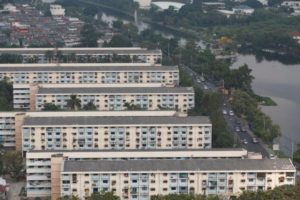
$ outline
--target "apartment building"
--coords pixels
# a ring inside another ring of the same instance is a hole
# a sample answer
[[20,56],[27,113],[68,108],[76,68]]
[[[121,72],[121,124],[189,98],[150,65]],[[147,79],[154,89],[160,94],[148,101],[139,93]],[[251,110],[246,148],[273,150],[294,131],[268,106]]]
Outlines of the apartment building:
[[270,190],[277,186],[295,184],[295,168],[290,159],[264,159],[260,160],[244,159],[217,159],[161,160],[113,160],[63,160],[63,158],[58,156],[53,164],[58,171],[52,171],[51,176],[58,177],[60,172],[60,183],[52,181],[53,191],[53,195],[55,195],[55,189],[60,188],[60,196],[71,195],[78,195],[80,199],[84,199],[89,196],[94,192],[107,191],[112,191],[123,200],[149,200],[151,196],[159,194],[163,195],[175,193],[176,194],[187,194],[191,193],[200,194],[214,194],[223,195],[228,197],[240,194],[244,191]]
[[[136,149],[119,151],[113,150],[51,150],[47,151],[39,150],[41,151],[34,150],[26,153],[26,174],[27,180],[26,189],[28,197],[40,197],[51,196],[55,197],[60,194],[60,188],[53,188],[51,191],[51,173],[54,169],[55,165],[51,165],[58,157],[62,157],[67,160],[132,160],[141,159],[145,160],[150,159],[188,159],[231,158],[239,159],[247,157],[247,151],[244,149],[234,148],[236,149],[191,149],[187,150],[179,149],[174,150],[172,149],[152,149],[144,150],[146,149],[134,150]],[[61,182],[58,180],[54,180],[52,181]],[[55,195],[55,191],[58,193]]]
[[161,111],[144,111],[104,111],[100,112],[96,111],[85,112],[21,112],[23,111],[15,112],[0,112],[0,139],[2,145],[7,149],[15,149],[21,152],[22,148],[22,126],[24,122],[24,117],[47,117],[60,116],[64,117],[77,116],[91,116],[89,117],[98,116],[138,116],[174,116],[179,115],[183,117],[187,115],[183,113],[176,113],[176,111],[167,110]]
[[105,84],[126,83],[160,83],[170,85],[177,85],[179,82],[179,71],[177,66],[169,66],[153,65],[146,63],[120,63],[98,64],[89,63],[81,64],[75,63],[77,64],[0,64],[0,80],[6,78],[7,78],[15,84],[29,84],[33,83],[56,84],[66,83],[69,84],[84,84],[82,83],[91,84],[100,83]]
[[22,151],[25,152],[32,149],[38,150],[61,149],[69,150],[74,149],[117,149],[121,150],[126,149],[152,149],[169,148],[180,149],[211,148],[212,125],[208,117],[200,116],[190,116],[186,117],[170,116],[132,116],[74,116],[64,117],[60,116],[38,117],[25,117],[22,126]]
[[15,113],[11,112],[0,112],[0,144],[6,149],[15,149]]
[[55,87],[49,88],[42,87],[38,88],[36,95],[31,95],[36,99],[31,101],[35,101],[35,110],[39,111],[43,109],[46,103],[51,103],[56,105],[63,109],[68,109],[67,103],[73,94],[81,101],[82,106],[83,106],[91,102],[96,106],[97,110],[128,110],[132,109],[153,110],[169,109],[176,110],[180,112],[186,112],[194,107],[194,91],[192,87],[87,87],[86,84],[79,87],[67,87],[59,88]]
[[118,60],[130,57],[130,62],[152,63],[150,64],[161,63],[162,55],[162,50],[149,50],[144,48],[132,47],[119,48],[0,48],[0,54],[10,54],[21,55],[23,58],[23,63],[26,63],[33,58],[37,58],[39,63],[45,63],[52,62],[56,60],[56,55],[66,58],[66,61],[74,62],[79,61],[83,61],[88,59],[95,62],[104,62],[104,60],[111,61],[115,58],[119,59]]

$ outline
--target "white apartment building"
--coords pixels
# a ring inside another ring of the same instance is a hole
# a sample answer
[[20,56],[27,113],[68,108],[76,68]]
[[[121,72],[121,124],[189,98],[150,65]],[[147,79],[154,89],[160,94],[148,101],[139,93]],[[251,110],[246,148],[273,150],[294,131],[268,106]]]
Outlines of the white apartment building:
[[172,85],[177,85],[179,82],[179,71],[177,66],[169,66],[153,65],[145,63],[117,63],[101,64],[89,63],[81,64],[75,63],[77,64],[0,64],[0,80],[6,78],[7,78],[15,84],[30,84],[34,83],[53,84],[92,84],[99,83],[103,84],[128,83],[160,83]]
[[61,149],[65,150],[78,149],[117,149],[121,150],[126,149],[159,149],[163,148],[178,149],[193,149],[200,148],[207,149],[211,148],[212,138],[212,126],[208,117],[200,116],[189,116],[185,117],[171,116],[80,116],[71,116],[65,117],[59,116],[37,117],[25,117],[22,126],[22,151],[26,152],[29,150],[42,150]]
[[158,110],[169,109],[176,110],[180,112],[186,112],[194,107],[194,91],[192,87],[87,87],[86,84],[79,87],[69,87],[59,88],[55,87],[49,88],[42,87],[38,88],[36,94],[32,95],[35,99],[35,110],[39,111],[43,109],[46,103],[51,103],[56,105],[63,109],[68,109],[67,103],[71,96],[74,95],[81,101],[81,107],[91,102],[96,106],[97,110],[128,110],[132,109],[153,110]]
[[[149,200],[152,195],[181,194],[214,194],[223,195],[228,197],[238,195],[244,191],[271,190],[277,186],[286,185],[294,185],[296,170],[290,159],[264,159],[260,160],[244,159],[217,159],[161,160],[109,160],[65,160],[64,162],[62,157],[58,158],[53,163],[57,170],[61,169],[60,176],[60,183],[52,181],[51,185],[54,186],[54,190],[59,187],[60,189],[60,196],[71,195],[78,195],[80,199],[84,199],[89,196],[94,192],[107,191],[112,191],[123,200]],[[58,171],[51,173],[51,176],[58,176]]]
[[[177,149],[176,150],[170,149],[153,149],[125,150],[121,151],[111,150],[69,150],[64,151],[60,150],[41,151],[30,151],[26,153],[26,174],[27,180],[26,189],[28,197],[39,197],[52,196],[60,195],[60,188],[55,188],[51,188],[51,172],[56,167],[50,163],[54,163],[58,154],[67,160],[132,160],[141,159],[145,160],[150,159],[188,159],[231,158],[239,159],[247,157],[247,151],[243,149],[234,148],[236,149],[191,149],[187,150]],[[57,194],[55,195],[55,190],[57,189]]]
[[104,111],[100,112],[96,111],[62,112],[21,112],[23,111],[15,112],[0,112],[0,143],[7,149],[15,149],[21,152],[22,148],[22,127],[25,117],[47,117],[60,116],[64,117],[77,116],[91,116],[89,117],[98,116],[156,116],[174,116],[179,115],[183,117],[187,115],[183,113],[176,113],[176,111],[166,110],[162,111]]
[[64,16],[65,14],[65,10],[61,5],[55,4],[51,4],[50,7],[50,11],[52,16]]
[[30,58],[36,57],[39,63],[46,63],[55,61],[55,56],[59,53],[67,58],[68,61],[73,62],[77,62],[81,60],[85,60],[88,58],[97,62],[106,62],[110,61],[114,58],[123,59],[129,57],[132,62],[145,63],[149,63],[153,64],[157,63],[161,63],[162,57],[162,50],[149,50],[144,48],[132,47],[120,48],[122,47],[118,48],[0,48],[0,54],[10,54],[21,55],[25,64]]
[[0,144],[6,149],[15,149],[15,127],[15,113],[13,112],[0,112]]

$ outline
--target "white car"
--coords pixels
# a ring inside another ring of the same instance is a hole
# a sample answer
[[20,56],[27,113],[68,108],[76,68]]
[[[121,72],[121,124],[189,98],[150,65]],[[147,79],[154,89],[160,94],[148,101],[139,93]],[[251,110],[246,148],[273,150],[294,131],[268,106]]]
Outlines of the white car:
[[269,157],[271,159],[276,159],[276,156],[272,154],[270,154]]
[[231,109],[229,112],[230,117],[231,116],[235,115],[234,114],[234,113]]
[[246,146],[248,143],[248,142],[245,138],[243,142]]
[[205,85],[204,84],[204,89],[207,90],[209,88]]
[[227,115],[227,111],[225,110],[223,110],[223,114],[226,115]]

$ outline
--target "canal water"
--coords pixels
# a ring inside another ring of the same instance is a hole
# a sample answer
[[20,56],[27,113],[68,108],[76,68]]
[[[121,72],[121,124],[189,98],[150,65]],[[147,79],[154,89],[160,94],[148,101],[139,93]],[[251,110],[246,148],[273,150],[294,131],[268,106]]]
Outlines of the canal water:
[[283,134],[279,140],[281,150],[287,155],[291,155],[293,142],[295,145],[300,142],[300,71],[300,64],[284,64],[278,61],[273,61],[262,59],[257,60],[254,55],[239,55],[236,61],[231,67],[237,67],[246,64],[253,70],[252,74],[255,78],[252,85],[255,92],[260,95],[271,97],[279,105],[275,106],[263,106],[262,110],[271,117],[274,122],[280,125]]

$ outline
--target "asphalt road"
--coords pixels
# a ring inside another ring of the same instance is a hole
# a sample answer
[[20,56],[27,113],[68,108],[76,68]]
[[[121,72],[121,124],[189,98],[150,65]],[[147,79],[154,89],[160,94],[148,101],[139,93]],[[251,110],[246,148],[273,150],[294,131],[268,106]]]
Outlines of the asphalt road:
[[[263,157],[267,157],[270,158],[270,154],[273,153],[267,147],[260,139],[256,138],[257,139],[257,143],[252,142],[254,137],[255,137],[253,133],[250,129],[247,122],[244,121],[240,118],[233,114],[234,115],[229,115],[231,108],[227,98],[224,97],[223,106],[223,112],[225,109],[226,113],[225,115],[224,113],[225,122],[226,120],[229,131],[233,134],[236,146],[240,146],[246,149],[250,152],[254,152],[261,153]],[[186,66],[185,66],[183,67],[182,67],[189,75],[193,80],[195,84],[201,88],[205,91],[210,92],[216,92],[218,91],[218,87],[217,87],[212,83],[206,80],[203,81],[198,73]],[[239,131],[236,130],[241,130]]]

